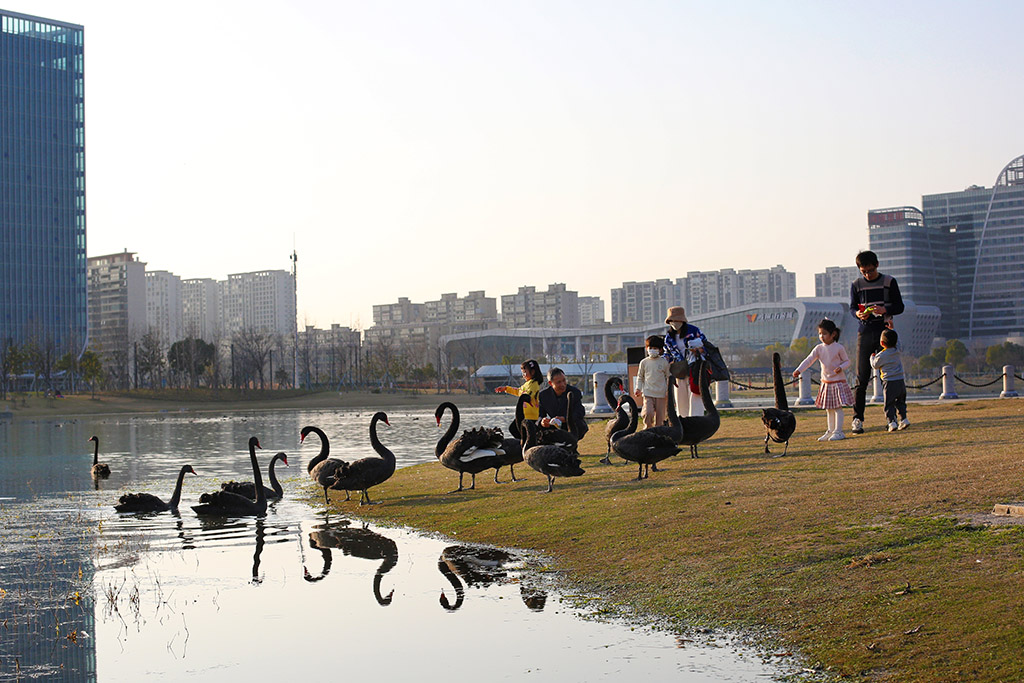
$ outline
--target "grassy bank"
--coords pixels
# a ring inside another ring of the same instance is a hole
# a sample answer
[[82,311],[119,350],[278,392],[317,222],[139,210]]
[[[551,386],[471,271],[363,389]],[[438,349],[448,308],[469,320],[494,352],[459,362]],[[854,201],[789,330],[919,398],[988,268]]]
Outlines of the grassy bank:
[[400,391],[393,393],[354,391],[341,393],[330,391],[311,393],[292,391],[229,391],[190,390],[186,391],[135,392],[121,394],[101,393],[94,398],[90,395],[72,395],[57,399],[33,395],[21,395],[0,403],[0,413],[9,413],[12,419],[62,419],[67,417],[117,413],[197,412],[221,411],[226,412],[275,409],[287,410],[302,409],[362,408],[368,406],[436,406],[439,401],[451,398],[464,405],[507,405],[508,401],[494,394],[458,395],[449,397],[431,392]]
[[448,495],[458,477],[435,462],[401,471],[373,492],[382,505],[360,508],[335,498],[331,506],[370,519],[438,531],[464,540],[543,550],[576,578],[613,599],[674,620],[681,626],[709,626],[771,634],[772,645],[801,653],[807,663],[853,680],[918,681],[1024,681],[1024,560],[1024,528],[987,517],[994,503],[1024,499],[1024,401],[994,400],[911,407],[909,431],[884,433],[880,408],[869,408],[869,432],[840,442],[816,442],[826,423],[822,411],[800,412],[798,430],[786,458],[763,456],[763,428],[754,412],[727,414],[718,435],[703,446],[698,461],[678,456],[644,482],[633,481],[637,470],[618,458],[610,467],[596,462],[604,452],[601,424],[594,425],[581,447],[586,475],[556,482],[554,494],[542,495],[543,477],[520,464],[523,482],[495,485],[487,472],[479,477],[476,491]]

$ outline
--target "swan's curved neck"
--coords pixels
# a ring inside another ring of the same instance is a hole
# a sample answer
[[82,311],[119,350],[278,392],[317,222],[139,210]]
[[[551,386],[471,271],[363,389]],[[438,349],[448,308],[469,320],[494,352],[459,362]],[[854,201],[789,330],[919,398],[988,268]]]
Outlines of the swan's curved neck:
[[448,428],[435,447],[435,455],[439,459],[453,438],[458,429],[460,421],[460,415],[457,407],[451,403],[444,403],[441,407],[449,410],[452,414],[452,420]]
[[179,472],[174,490],[171,498],[168,504],[171,509],[177,509],[180,500],[184,477],[187,471],[187,466],[183,466]]
[[319,428],[313,427],[308,432],[317,434],[321,441],[321,449],[318,455],[313,458],[308,464],[307,468],[307,472],[311,472],[316,465],[325,460],[326,460],[329,455],[329,440],[325,433]]
[[283,495],[283,488],[280,484],[276,476],[275,467],[277,462],[283,458],[279,455],[276,455],[271,461],[269,465],[268,476],[271,487],[279,497]]
[[[635,402],[629,401],[627,402],[629,413],[629,421],[626,427],[622,430],[613,433],[611,439],[612,443],[625,436],[632,433],[637,429],[638,423],[638,410]],[[672,392],[670,389],[670,395]]]
[[380,441],[377,434],[377,424],[382,418],[382,413],[376,413],[371,420],[369,431],[372,448],[387,461],[391,464],[395,464],[395,457],[392,451],[385,447]]
[[615,386],[621,381],[618,377],[611,377],[606,382],[604,386],[604,393],[609,406],[614,407],[617,402],[612,389]]
[[442,606],[447,610],[454,611],[460,608],[464,600],[464,588],[456,573],[452,571],[446,562],[443,559],[438,561],[438,568],[442,575],[449,581],[456,593],[456,602],[452,605],[443,593],[440,600]]
[[98,448],[99,442],[97,438],[94,442],[94,465],[98,464]]
[[263,489],[263,482],[255,450],[255,444],[250,442],[249,448],[250,452],[251,463],[253,471],[256,497],[255,502],[257,506],[265,505],[266,501],[265,493]]

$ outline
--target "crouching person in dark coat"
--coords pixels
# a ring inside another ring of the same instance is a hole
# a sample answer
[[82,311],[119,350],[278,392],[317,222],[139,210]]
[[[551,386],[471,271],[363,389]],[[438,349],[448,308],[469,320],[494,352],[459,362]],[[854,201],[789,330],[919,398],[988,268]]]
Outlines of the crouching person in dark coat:
[[[554,366],[548,373],[548,382],[550,386],[541,391],[539,395],[539,405],[540,427],[557,427],[568,430],[571,424],[571,431],[577,439],[582,439],[588,430],[588,426],[585,419],[586,412],[583,404],[582,395],[579,389],[569,385],[563,370]],[[569,395],[573,397],[570,415],[569,407]]]

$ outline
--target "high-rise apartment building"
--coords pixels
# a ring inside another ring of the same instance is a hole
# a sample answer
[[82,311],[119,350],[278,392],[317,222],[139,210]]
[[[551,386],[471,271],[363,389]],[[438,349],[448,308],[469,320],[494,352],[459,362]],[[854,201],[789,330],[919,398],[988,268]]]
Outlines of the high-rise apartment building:
[[761,303],[771,303],[791,300],[796,297],[796,280],[795,273],[788,272],[781,264],[769,269],[743,270],[723,269],[718,271],[696,272],[688,272],[686,278],[688,289],[685,307],[688,315],[702,315],[721,310]]
[[150,333],[155,334],[164,349],[169,349],[170,345],[182,339],[182,285],[180,277],[170,272],[161,270],[145,272],[146,284],[147,323]]
[[579,311],[579,320],[580,326],[585,327],[597,325],[601,325],[605,323],[605,307],[604,302],[600,297],[592,296],[582,296],[577,299]]
[[223,327],[221,322],[220,301],[220,288],[217,282],[210,278],[196,278],[181,281],[181,315],[182,321],[181,332],[184,337],[198,338],[211,343],[222,335]]
[[86,343],[87,327],[83,39],[83,26],[0,10],[0,343],[34,341],[52,346],[59,354],[82,351]]
[[124,387],[128,386],[131,364],[134,358],[134,346],[145,333],[147,328],[147,286],[145,274],[145,263],[138,260],[133,252],[124,252],[88,258],[88,302],[89,322],[88,333],[91,347],[99,352],[106,368],[116,384]]
[[520,287],[517,294],[502,295],[502,320],[506,327],[521,328],[556,328],[579,327],[578,293],[567,289],[564,283],[550,284],[546,292],[537,292],[535,287],[529,286]]
[[859,267],[855,266],[826,266],[825,273],[815,273],[815,297],[849,297],[851,292],[851,284],[860,277]]
[[624,282],[620,288],[612,288],[611,293],[611,323],[616,324],[653,324],[663,322],[667,309],[672,306],[685,305],[688,297],[689,288],[686,278],[679,278],[674,281],[667,279],[659,279],[655,281],[633,282]]
[[927,225],[922,211],[913,207],[898,207],[869,211],[868,215],[870,248],[879,256],[879,270],[897,280],[902,297],[911,300],[920,305],[938,306],[942,311],[952,300],[951,278],[952,254],[949,231],[941,226]]
[[442,294],[440,300],[424,302],[422,311],[423,321],[447,324],[454,324],[470,322],[497,321],[497,306],[495,297],[487,297],[484,291],[471,291],[464,297],[459,297],[454,293]]
[[296,332],[296,316],[294,278],[290,272],[283,270],[266,270],[248,273],[229,274],[227,280],[221,283],[221,308],[223,319],[223,330],[228,338],[244,330],[277,334],[290,337]]

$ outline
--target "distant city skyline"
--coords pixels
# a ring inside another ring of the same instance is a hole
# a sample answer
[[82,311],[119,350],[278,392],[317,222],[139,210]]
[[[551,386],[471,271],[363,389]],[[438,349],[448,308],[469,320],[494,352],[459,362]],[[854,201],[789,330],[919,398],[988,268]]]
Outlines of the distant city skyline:
[[564,282],[584,296],[607,297],[623,281],[682,277],[689,271],[762,268],[781,263],[797,274],[798,296],[813,296],[815,272],[848,264],[869,242],[865,213],[876,207],[919,205],[923,195],[991,185],[1006,161],[1024,152],[1024,130],[1001,112],[1022,110],[1016,50],[1024,6],[1008,1],[979,7],[954,3],[630,3],[518,2],[513,4],[261,2],[180,3],[172,14],[159,7],[98,1],[37,0],[10,10],[84,25],[87,49],[88,255],[133,251],[153,269],[173,271],[184,279],[289,267],[293,247],[298,253],[298,323],[370,327],[373,304],[480,288],[495,296],[550,282]]

